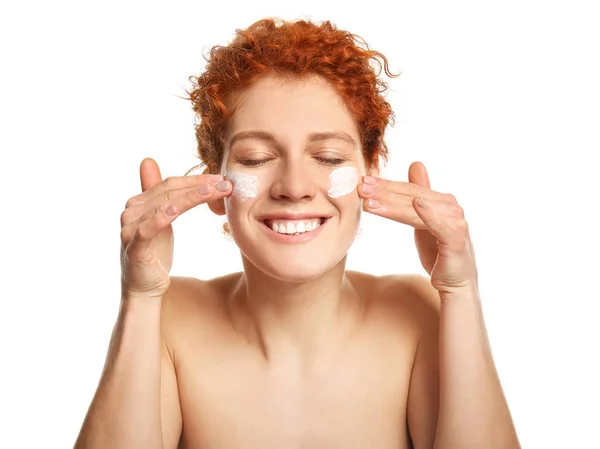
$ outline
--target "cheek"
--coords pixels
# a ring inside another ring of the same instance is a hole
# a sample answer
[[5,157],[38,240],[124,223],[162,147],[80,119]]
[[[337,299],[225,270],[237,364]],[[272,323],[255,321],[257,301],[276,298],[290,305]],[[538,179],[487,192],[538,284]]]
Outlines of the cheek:
[[225,209],[232,234],[237,234],[238,223],[247,212],[254,202],[258,192],[259,181],[257,176],[243,173],[226,171],[224,174],[234,185],[233,191],[231,196],[225,198]]
[[256,198],[258,191],[258,176],[243,173],[233,172],[225,172],[225,177],[229,179],[234,185],[233,191],[231,197],[232,202],[242,203],[246,201]]
[[346,166],[335,169],[329,174],[329,185],[328,196],[334,199],[340,198],[351,194],[356,191],[360,176],[358,170],[354,167],[350,166]]

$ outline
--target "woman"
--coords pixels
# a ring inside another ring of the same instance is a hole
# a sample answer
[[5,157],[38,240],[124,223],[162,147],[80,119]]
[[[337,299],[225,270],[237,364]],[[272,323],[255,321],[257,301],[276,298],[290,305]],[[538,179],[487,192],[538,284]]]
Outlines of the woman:
[[[425,166],[415,162],[409,169],[409,183],[378,178],[379,160],[388,156],[383,134],[393,113],[382,95],[387,85],[377,76],[371,62],[378,61],[389,77],[386,58],[330,23],[261,21],[240,32],[229,46],[212,48],[205,73],[194,79],[190,98],[200,119],[196,135],[205,173],[162,180],[157,163],[148,158],[141,163],[142,193],[130,199],[122,216],[122,303],[103,375],[76,444],[78,448],[338,448],[516,448],[519,444],[492,358],[481,314],[475,262],[463,211],[452,195],[431,191]],[[189,209],[206,202],[214,213],[227,215],[228,229],[240,249],[245,271],[207,281],[169,276],[173,250],[172,221]],[[416,246],[428,277],[413,275],[374,276],[345,270],[346,255],[356,235],[362,210],[415,227]]]

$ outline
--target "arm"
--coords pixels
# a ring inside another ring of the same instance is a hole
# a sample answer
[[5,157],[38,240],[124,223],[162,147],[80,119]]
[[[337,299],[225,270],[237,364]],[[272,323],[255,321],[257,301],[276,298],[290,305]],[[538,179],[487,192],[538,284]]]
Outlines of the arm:
[[154,298],[124,298],[110,344],[106,362],[98,387],[74,447],[78,449],[124,449],[176,449],[181,431],[181,414],[173,365],[165,345],[161,340],[161,329],[160,320],[162,300]]
[[[358,187],[359,196],[364,199],[363,208],[367,211],[415,227],[414,237],[421,264],[431,278],[416,283],[420,298],[438,313],[427,313],[425,319],[419,318],[422,331],[416,351],[409,392],[407,421],[416,449],[515,449],[519,447],[518,440],[494,364],[483,321],[478,290],[478,278],[474,252],[464,211],[453,195],[431,191],[428,174],[423,164],[415,161],[409,168],[409,183],[401,183],[370,176],[363,177],[363,183]],[[439,397],[438,414],[432,411]],[[439,386],[436,373],[439,369]]]
[[[432,314],[424,326],[425,331],[417,349],[409,395],[409,427],[416,449],[471,449],[516,449],[520,447],[517,436],[494,363],[484,323],[478,294],[443,297],[433,288],[427,278],[422,278],[422,284],[419,290],[421,296],[430,307],[436,307],[440,315]],[[432,409],[432,405],[440,403],[436,414]]]
[[476,291],[472,293],[441,297],[440,336],[440,403],[439,418],[434,449],[442,449],[460,447],[465,449],[485,447],[491,449],[515,449],[520,448],[516,432],[494,363],[485,327],[479,295]]
[[172,222],[179,216],[197,205],[230,196],[233,184],[226,181],[227,191],[215,189],[215,184],[223,180],[222,175],[207,175],[174,177],[163,180],[158,165],[153,159],[145,158],[140,165],[141,193],[129,199],[121,216],[121,280],[122,292],[121,309],[113,333],[105,366],[96,392],[75,445],[75,449],[174,449],[178,444],[182,429],[182,419],[173,360],[164,340],[166,324],[174,322],[166,311],[170,298],[178,295],[173,293],[175,283],[169,274],[173,261],[173,235]]

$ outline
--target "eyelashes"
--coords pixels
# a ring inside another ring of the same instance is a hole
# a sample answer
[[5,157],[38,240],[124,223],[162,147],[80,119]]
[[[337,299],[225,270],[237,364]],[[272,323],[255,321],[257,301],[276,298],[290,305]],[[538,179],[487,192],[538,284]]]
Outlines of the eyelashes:
[[[275,159],[269,158],[267,159],[236,159],[235,161],[240,164],[246,166],[255,167],[259,166],[264,165]],[[332,158],[318,157],[314,157],[319,163],[332,166],[340,165],[348,161],[349,159],[340,157]]]
[[263,165],[272,159],[236,159],[235,162],[242,164],[240,165],[249,166],[258,166]]

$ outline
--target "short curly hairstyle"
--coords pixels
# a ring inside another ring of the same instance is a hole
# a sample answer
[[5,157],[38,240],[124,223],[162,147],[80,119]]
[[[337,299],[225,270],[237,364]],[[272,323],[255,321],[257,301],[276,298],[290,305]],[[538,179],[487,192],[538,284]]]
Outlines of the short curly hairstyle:
[[[318,24],[305,20],[286,21],[281,19],[267,18],[256,22],[244,30],[236,30],[236,36],[229,45],[212,47],[208,56],[203,56],[207,62],[205,70],[200,76],[191,76],[192,90],[187,92],[197,118],[195,128],[199,157],[205,167],[204,173],[219,173],[224,153],[224,136],[228,119],[233,115],[237,96],[261,78],[271,75],[292,79],[300,79],[317,76],[329,82],[344,101],[346,107],[357,123],[367,168],[379,169],[379,160],[387,161],[388,150],[383,136],[388,123],[394,124],[394,114],[390,105],[383,96],[389,85],[378,77],[383,69],[388,77],[398,77],[389,71],[387,59],[384,55],[371,49],[362,38],[338,28],[328,20]],[[372,64],[373,60],[379,66],[378,74]]]

